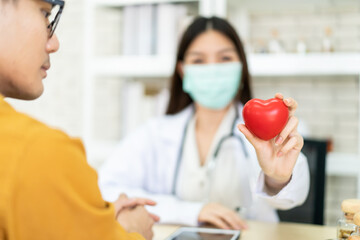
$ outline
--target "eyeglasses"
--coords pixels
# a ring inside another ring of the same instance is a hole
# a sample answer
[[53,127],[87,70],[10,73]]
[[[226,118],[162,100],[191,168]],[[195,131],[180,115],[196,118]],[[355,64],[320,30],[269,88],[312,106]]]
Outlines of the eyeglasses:
[[53,7],[52,11],[57,12],[55,16],[52,19],[50,15],[49,19],[50,24],[48,26],[49,33],[49,37],[50,39],[53,35],[57,26],[63,10],[65,5],[65,2],[62,0],[42,0],[49,3],[53,5]]

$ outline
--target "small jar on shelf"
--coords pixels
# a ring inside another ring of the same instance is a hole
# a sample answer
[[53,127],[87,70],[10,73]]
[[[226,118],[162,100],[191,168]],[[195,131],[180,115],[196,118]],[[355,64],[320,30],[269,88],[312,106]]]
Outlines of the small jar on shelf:
[[355,213],[360,212],[360,199],[347,199],[342,202],[341,207],[344,214],[342,218],[338,220],[337,235],[338,240],[348,240],[350,236],[358,231],[358,227],[354,222],[354,217]]
[[356,231],[352,233],[350,237],[347,239],[352,240],[360,240],[360,212],[359,212],[355,214],[353,218],[353,221],[356,226]]

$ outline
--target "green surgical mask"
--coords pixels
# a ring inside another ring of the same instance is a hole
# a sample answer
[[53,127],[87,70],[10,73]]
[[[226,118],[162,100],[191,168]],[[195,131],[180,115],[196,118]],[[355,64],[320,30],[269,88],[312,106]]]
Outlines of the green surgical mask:
[[194,101],[207,108],[212,109],[221,109],[227,106],[233,99],[238,91],[241,80],[242,64],[239,62],[230,62],[232,63],[213,64],[199,65],[195,64],[191,65],[185,65],[184,69],[183,90],[191,96]]

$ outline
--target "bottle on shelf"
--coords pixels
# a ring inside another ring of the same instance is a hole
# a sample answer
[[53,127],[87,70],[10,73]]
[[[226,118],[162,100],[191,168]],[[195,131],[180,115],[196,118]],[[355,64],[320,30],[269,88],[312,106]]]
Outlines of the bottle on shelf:
[[268,44],[268,49],[269,53],[285,53],[284,47],[283,46],[279,39],[278,40],[279,33],[277,29],[273,29],[271,33],[272,37]]
[[244,44],[245,52],[248,54],[253,53],[257,52],[256,51],[253,45],[248,41],[244,39],[242,40],[243,42],[243,46]]
[[348,240],[351,235],[351,234],[356,233],[358,228],[356,224],[354,222],[354,217],[355,213],[360,212],[360,199],[347,199],[342,202],[341,207],[342,210],[344,214],[342,218],[338,220],[337,233],[337,239],[340,240]]
[[300,54],[306,54],[307,50],[307,46],[303,37],[300,37],[297,42],[296,48],[296,52]]
[[324,32],[325,34],[325,35],[322,42],[322,52],[334,52],[333,38],[332,37],[333,32],[331,27],[326,27]]
[[258,53],[264,54],[268,53],[268,50],[265,42],[264,39],[257,39],[254,44],[253,51],[253,52]]

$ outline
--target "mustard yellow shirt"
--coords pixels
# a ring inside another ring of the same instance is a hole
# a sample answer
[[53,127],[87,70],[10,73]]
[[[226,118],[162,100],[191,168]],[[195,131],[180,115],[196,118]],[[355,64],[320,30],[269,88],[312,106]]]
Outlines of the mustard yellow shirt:
[[65,240],[69,239],[80,240],[95,240],[130,239],[143,240],[142,236],[137,233],[128,233],[116,222],[113,205],[104,201],[101,196],[97,183],[97,174],[87,163],[84,149],[80,140],[73,139],[62,132],[51,128],[29,117],[14,110],[0,94],[0,240]]

